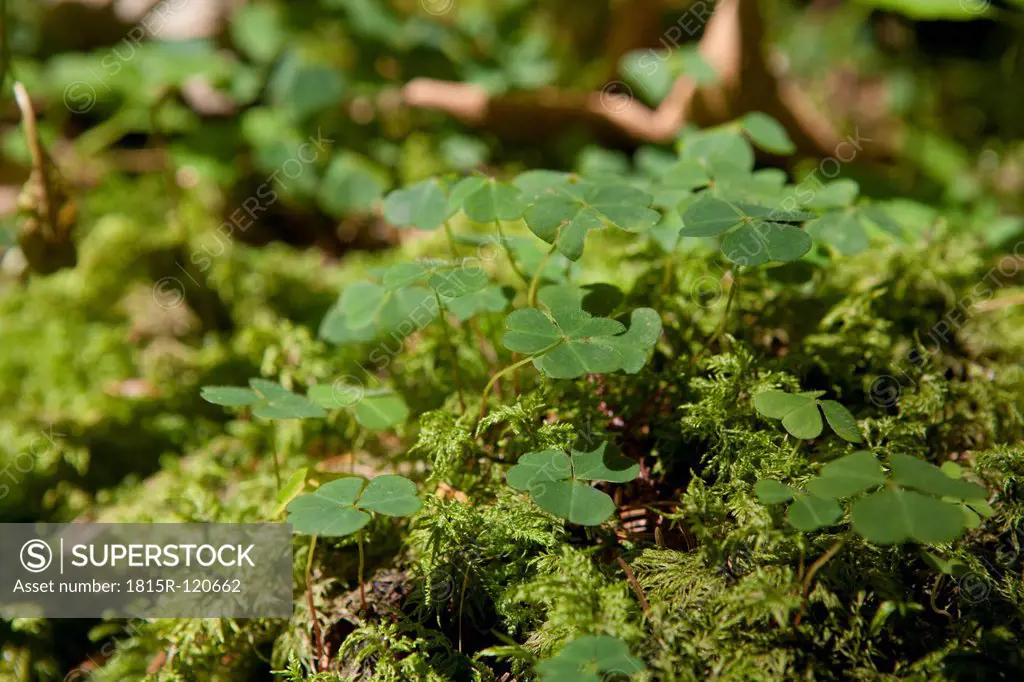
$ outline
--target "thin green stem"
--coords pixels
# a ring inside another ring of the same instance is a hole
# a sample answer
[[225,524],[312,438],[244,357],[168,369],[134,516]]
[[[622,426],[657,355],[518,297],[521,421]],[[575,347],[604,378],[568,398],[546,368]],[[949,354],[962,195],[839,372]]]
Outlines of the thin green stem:
[[675,269],[675,262],[676,252],[680,239],[677,237],[672,249],[666,256],[665,261],[665,271],[660,288],[660,296],[664,298],[672,281]]
[[323,661],[323,641],[314,601],[311,571],[317,542],[317,535],[312,535],[306,565],[305,575],[307,584],[307,594],[308,604],[313,625],[313,631],[314,645],[316,649],[315,665],[313,667],[314,672],[318,671],[320,666]]
[[552,243],[551,247],[541,260],[532,278],[529,286],[527,303],[528,307],[535,307],[536,297],[538,287],[543,275],[546,266],[550,258],[556,250],[556,243]]
[[729,315],[739,288],[739,270],[738,268],[732,272],[732,281],[724,312],[718,328],[712,341],[716,341],[724,335],[726,331]]
[[811,589],[815,575],[823,566],[837,554],[848,539],[848,535],[843,535],[821,556],[810,566],[803,580],[801,590],[802,601],[800,609],[796,615],[794,621],[794,627],[799,626],[809,593]]
[[486,414],[488,394],[496,382],[503,376],[513,371],[531,361],[537,357],[548,352],[562,343],[562,339],[533,354],[529,355],[497,372],[490,380],[484,389],[481,398],[481,409],[480,418],[482,419]]
[[280,466],[278,459],[278,454],[275,450],[272,457],[276,488],[276,492],[280,493],[282,485],[281,477]]
[[458,255],[457,248],[454,236],[449,220],[445,220],[443,223],[448,243],[453,259],[457,259]]
[[435,289],[434,293],[439,310],[439,321],[443,331],[444,340],[451,359],[452,367],[453,377],[461,409],[465,412],[466,406],[458,369],[458,360],[455,346],[452,341],[449,328],[444,314],[445,308],[439,293]]
[[529,284],[530,280],[523,272],[515,261],[512,251],[504,234],[500,220],[494,220],[497,229],[499,240],[502,247],[505,251],[512,269],[525,283]]
[[364,575],[365,561],[362,530],[357,535],[358,548],[359,556],[358,571],[359,591],[362,609],[364,612],[368,610],[364,584]]

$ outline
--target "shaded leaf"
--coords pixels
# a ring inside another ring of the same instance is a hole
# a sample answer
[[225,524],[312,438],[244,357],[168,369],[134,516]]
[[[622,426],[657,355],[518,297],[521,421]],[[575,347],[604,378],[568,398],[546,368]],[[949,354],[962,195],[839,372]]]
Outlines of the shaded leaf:
[[796,496],[787,513],[787,520],[792,527],[805,532],[811,532],[834,524],[842,516],[842,508],[833,500],[824,499],[808,494],[801,494]]
[[634,480],[639,474],[640,466],[630,458],[622,456],[618,451],[607,442],[603,442],[592,451],[584,452],[573,450],[571,456],[573,475],[575,479],[585,481],[603,481],[621,483]]
[[792,500],[798,491],[796,489],[772,479],[764,479],[756,482],[754,488],[754,492],[761,501],[767,504],[775,504]]
[[448,200],[440,182],[435,179],[428,179],[406,187],[392,191],[384,200],[383,209],[384,218],[390,223],[398,227],[413,227],[425,230],[433,230],[441,226],[448,215]]
[[851,510],[851,521],[854,529],[866,539],[877,544],[887,545],[913,540],[926,545],[952,541],[961,533],[965,525],[965,519],[959,507],[919,493],[895,488],[885,488],[856,502]]
[[824,466],[820,475],[806,484],[807,490],[820,498],[837,499],[851,496],[871,489],[885,483],[886,477],[879,462],[870,451],[858,451],[828,463]]

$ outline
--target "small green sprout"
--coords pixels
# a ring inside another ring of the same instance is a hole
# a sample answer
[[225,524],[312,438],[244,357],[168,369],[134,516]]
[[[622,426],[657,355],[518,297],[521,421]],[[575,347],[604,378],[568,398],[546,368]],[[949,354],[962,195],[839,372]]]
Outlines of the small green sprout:
[[640,471],[639,465],[620,454],[605,441],[590,452],[571,450],[569,455],[557,449],[525,453],[507,473],[507,483],[517,490],[528,491],[535,503],[546,511],[580,525],[597,526],[610,518],[615,509],[614,501],[608,495],[591,487],[590,482],[605,482],[624,483],[635,479]]
[[287,521],[297,532],[308,535],[327,536],[346,536],[361,530],[371,519],[371,513],[378,513],[386,516],[401,517],[410,516],[419,510],[422,504],[418,497],[415,484],[407,478],[396,475],[381,475],[369,481],[355,477],[344,478],[326,483],[313,492],[296,497],[287,506]]
[[601,636],[586,635],[569,642],[554,657],[537,663],[536,670],[542,682],[598,682],[629,679],[635,674],[647,670],[642,662],[631,654],[628,646],[617,638],[605,635]]
[[773,419],[780,419],[787,432],[797,438],[805,440],[814,439],[821,435],[823,428],[821,413],[824,413],[826,419],[836,434],[845,440],[854,443],[861,443],[863,439],[853,415],[839,402],[832,400],[818,400],[825,393],[821,391],[792,394],[774,390],[768,390],[757,394],[753,401],[756,410],[764,416]]

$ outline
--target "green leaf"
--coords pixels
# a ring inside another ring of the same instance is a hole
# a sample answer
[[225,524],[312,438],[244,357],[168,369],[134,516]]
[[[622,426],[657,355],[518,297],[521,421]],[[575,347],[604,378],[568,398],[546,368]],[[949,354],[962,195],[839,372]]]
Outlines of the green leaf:
[[287,505],[288,516],[286,522],[292,525],[296,531],[307,535],[330,536],[345,536],[357,531],[370,522],[370,515],[353,507],[365,483],[364,479],[352,477],[340,479],[325,484],[313,492],[296,498]]
[[345,89],[345,83],[339,69],[329,66],[308,61],[306,57],[294,49],[282,58],[268,81],[267,89],[270,101],[274,106],[283,111],[291,122],[298,123],[305,121],[318,113],[337,106],[341,102]]
[[391,392],[381,394],[373,394],[367,393],[362,399],[355,403],[354,412],[357,422],[364,427],[371,430],[386,430],[405,422],[409,414],[409,408],[401,396]]
[[269,419],[321,418],[326,416],[326,411],[303,396],[292,393],[279,384],[265,380],[253,378],[249,382],[252,389],[262,396],[263,401],[253,406],[252,412],[254,416]]
[[753,170],[755,158],[753,150],[748,141],[739,133],[727,130],[698,131],[683,139],[682,160],[697,160],[713,177],[747,175]]
[[502,338],[502,344],[511,351],[532,354],[538,352],[559,341],[562,336],[554,322],[540,310],[533,308],[527,308],[513,311],[505,320],[506,332]]
[[520,457],[516,465],[510,468],[506,475],[507,483],[516,490],[530,491],[536,483],[548,483],[570,479],[572,475],[572,467],[570,459],[563,452],[556,450],[547,450],[527,453]]
[[991,5],[983,0],[857,0],[858,4],[885,10],[901,13],[911,18],[921,20],[952,20],[969,21],[982,18],[991,14],[993,9]]
[[826,464],[818,478],[813,479],[806,484],[807,490],[818,497],[825,499],[837,499],[852,496],[879,486],[885,483],[886,477],[879,462],[870,451],[857,451]]
[[629,374],[635,374],[646,364],[650,352],[660,336],[662,327],[659,314],[651,308],[640,308],[632,311],[630,318],[630,326],[624,333],[614,336],[603,337],[600,342],[613,348],[619,352],[622,357],[621,366],[622,370]]
[[965,519],[959,507],[919,493],[895,488],[886,488],[857,501],[851,510],[851,522],[854,529],[866,539],[877,544],[888,545],[912,540],[925,544],[934,544],[952,541],[959,536],[965,525]]
[[603,680],[615,680],[617,675],[631,676],[645,670],[641,661],[632,656],[628,647],[620,640],[614,637],[605,635],[600,636],[588,635],[577,638],[565,645],[557,655],[550,659],[538,662],[535,669],[540,676],[541,682],[599,682]]
[[246,4],[237,9],[229,26],[233,43],[245,56],[254,61],[265,64],[271,62],[285,44],[288,37],[285,28],[289,24],[285,22],[279,7],[265,4],[255,5]]
[[531,489],[531,495],[536,503],[544,510],[578,525],[594,526],[599,525],[611,517],[615,510],[615,504],[609,496],[579,481],[559,481],[555,482],[535,481]]
[[863,439],[853,415],[842,405],[838,402],[833,400],[822,400],[818,402],[827,421],[835,433],[848,442],[861,443]]
[[960,500],[985,500],[986,492],[981,486],[965,481],[950,478],[937,467],[923,460],[906,455],[892,454],[889,458],[893,480],[903,486],[941,497],[951,497]]
[[764,479],[756,482],[754,488],[754,492],[761,501],[767,504],[775,504],[792,500],[798,490],[773,479]]
[[751,139],[755,145],[766,151],[783,155],[788,155],[794,153],[796,149],[784,127],[769,115],[759,112],[751,112],[742,119],[742,126],[744,131]]
[[375,478],[370,481],[359,497],[357,504],[359,508],[389,516],[402,517],[412,515],[420,509],[422,504],[418,496],[415,484],[410,480],[404,477],[396,475],[383,475]]
[[517,187],[488,178],[473,176],[463,179],[452,188],[451,194],[452,200],[449,204],[449,210],[455,209],[455,201],[461,200],[461,208],[469,219],[478,223],[488,223],[500,220],[505,221],[517,220],[522,217],[525,207],[522,201],[522,193]]
[[[397,264],[388,268],[382,275],[382,284],[385,290],[394,291],[405,288],[415,283],[425,281],[431,273],[431,269],[428,265],[417,262],[410,262]],[[373,309],[379,308],[379,302]]]
[[542,193],[526,211],[523,217],[531,231],[546,242],[555,245],[559,252],[574,261],[581,257],[587,235],[592,230],[613,227],[630,232],[640,232],[653,227],[660,218],[660,213],[650,208],[654,197],[638,189],[625,185],[614,185],[584,182],[559,186]]
[[678,72],[692,77],[698,85],[709,85],[718,82],[720,76],[711,65],[704,58],[696,46],[681,47],[677,54],[679,65]]
[[896,221],[882,208],[876,205],[867,205],[859,208],[858,213],[862,220],[870,224],[875,225],[891,235],[898,238],[902,237],[904,231],[902,226]]
[[398,227],[413,227],[424,230],[434,230],[443,224],[448,216],[448,200],[439,181],[435,179],[428,179],[410,186],[392,191],[384,200],[383,209],[384,218],[390,223]]
[[811,237],[799,228],[779,223],[757,221],[742,225],[727,236],[722,242],[722,251],[729,260],[739,265],[754,266],[775,262],[785,262],[798,260],[809,251],[813,245]]
[[547,376],[558,378],[574,378],[589,373],[606,373],[622,369],[631,372],[639,371],[660,333],[660,319],[652,309],[639,309],[633,312],[630,331],[613,319],[593,316],[582,308],[583,292],[574,287],[551,286],[541,289],[539,300],[550,310],[549,314],[530,307],[515,311],[506,318],[506,332],[502,339],[503,345],[510,350],[535,355],[534,365]]
[[782,424],[787,431],[796,438],[807,440],[816,438],[821,434],[823,427],[821,416],[816,402],[812,401],[810,403],[791,412],[782,419]]
[[815,401],[805,396],[774,390],[767,390],[756,394],[753,399],[754,408],[761,414],[772,419],[782,419],[790,413]]
[[857,182],[848,178],[841,178],[826,184],[819,190],[811,194],[806,201],[800,201],[803,205],[817,209],[843,208],[851,206],[859,195],[859,186]]
[[703,194],[681,214],[684,226],[680,232],[681,237],[706,237],[721,234],[737,227],[743,223],[745,214],[732,204],[713,197],[708,194]]
[[833,500],[829,500],[806,494],[798,494],[789,508],[787,515],[787,520],[790,525],[798,530],[809,532],[832,525],[842,516],[842,508]]
[[347,407],[357,402],[363,395],[363,388],[356,386],[337,383],[330,385],[317,385],[310,387],[307,393],[307,397],[316,404],[328,410]]
[[622,483],[634,480],[639,475],[640,466],[631,459],[623,456],[607,442],[603,442],[590,452],[572,450],[571,459],[574,479],[584,481],[601,481]]
[[814,240],[829,245],[843,255],[853,255],[866,250],[869,246],[868,236],[860,220],[853,214],[842,211],[829,213],[808,223],[805,228],[807,232]]
[[308,474],[308,467],[302,467],[294,472],[282,486],[276,497],[278,504],[271,516],[271,518],[277,517],[286,508],[288,504],[302,492],[306,485],[306,478]]
[[480,290],[461,296],[446,301],[446,307],[458,320],[463,321],[470,319],[481,313],[496,313],[503,312],[508,306],[509,299],[503,288],[495,284],[491,284]]
[[200,392],[202,398],[208,402],[218,405],[225,406],[238,406],[253,405],[262,402],[262,398],[253,391],[247,388],[228,386],[203,386]]
[[326,170],[318,191],[317,203],[328,214],[338,217],[342,217],[355,212],[369,212],[387,189],[390,183],[385,172],[368,160],[355,154],[346,152],[332,159]]

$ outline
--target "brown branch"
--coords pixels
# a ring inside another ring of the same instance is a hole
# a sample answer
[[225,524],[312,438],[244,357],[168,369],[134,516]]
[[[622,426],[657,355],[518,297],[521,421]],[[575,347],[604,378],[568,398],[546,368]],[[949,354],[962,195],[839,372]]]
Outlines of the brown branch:
[[[622,143],[662,143],[673,140],[687,120],[705,127],[729,121],[752,111],[762,111],[774,117],[786,128],[800,153],[815,156],[831,156],[842,139],[828,119],[818,112],[806,95],[796,85],[781,78],[771,67],[762,47],[766,31],[758,0],[721,0],[707,24],[698,50],[720,77],[718,84],[700,87],[688,76],[677,79],[670,93],[654,110],[633,97],[608,91],[581,93],[548,88],[530,92],[516,92],[493,96],[477,85],[427,79],[413,79],[401,90],[404,103],[413,108],[443,111],[470,125],[484,127],[506,137],[535,138],[550,136],[581,126],[592,129],[598,136]],[[875,155],[883,156],[886,150],[873,149]]]

